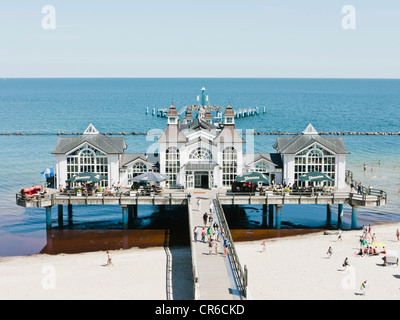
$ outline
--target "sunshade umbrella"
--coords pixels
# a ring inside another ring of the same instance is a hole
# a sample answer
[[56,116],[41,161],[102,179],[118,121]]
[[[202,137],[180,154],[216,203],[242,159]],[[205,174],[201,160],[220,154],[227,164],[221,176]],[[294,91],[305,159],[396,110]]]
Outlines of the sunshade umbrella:
[[331,182],[334,181],[333,179],[324,173],[313,171],[315,172],[310,172],[300,176],[299,179],[299,181],[303,182],[310,181],[314,181],[318,182],[325,181]]
[[98,173],[88,172],[83,172],[71,178],[66,180],[66,182],[72,182],[91,183],[96,183],[102,180],[106,179],[106,177],[105,176]]
[[385,247],[385,244],[384,243],[376,242],[371,245],[374,247]]
[[269,177],[262,173],[258,172],[249,172],[240,175],[236,177],[235,182],[244,182],[257,183],[261,182],[264,184],[269,184]]
[[128,180],[131,180],[129,181],[146,182],[160,182],[164,181],[168,179],[168,176],[166,175],[155,172],[149,172],[142,174]]

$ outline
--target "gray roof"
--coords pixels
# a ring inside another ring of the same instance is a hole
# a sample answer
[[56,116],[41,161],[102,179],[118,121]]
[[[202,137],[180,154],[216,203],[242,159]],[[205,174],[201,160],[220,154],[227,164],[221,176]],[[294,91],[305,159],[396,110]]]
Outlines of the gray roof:
[[56,154],[65,154],[69,152],[80,145],[86,142],[90,144],[94,147],[107,154],[122,154],[127,147],[124,137],[108,137],[104,135],[100,134],[83,134],[76,137],[60,137],[57,142],[55,150],[51,153]]
[[149,154],[145,153],[123,153],[121,156],[120,165],[121,167],[126,166],[130,163],[138,159],[148,163],[154,166],[159,167],[159,159],[158,154],[152,154],[154,153]]
[[160,143],[184,143],[188,142],[186,137],[181,131],[178,126],[179,125],[173,125],[169,124],[164,132],[157,142]]
[[313,144],[317,143],[323,147],[324,147],[336,154],[349,154],[345,146],[342,138],[338,137],[324,137],[318,134],[300,134],[293,137],[278,137],[274,146],[277,151],[282,154],[295,154]]
[[223,129],[221,131],[214,141],[216,143],[245,143],[245,141],[235,128],[234,125],[224,125]]
[[218,128],[215,125],[211,124],[199,119],[195,119],[195,120],[189,123],[183,124],[184,123],[180,123],[180,128],[183,132],[183,130],[193,131],[201,129],[205,130],[214,131]]
[[[272,163],[278,168],[283,168],[283,165],[281,155],[278,153],[256,153],[252,155],[252,162],[246,164],[246,165],[250,165],[262,159],[266,160]],[[250,158],[250,156],[251,154],[245,154],[246,158]]]

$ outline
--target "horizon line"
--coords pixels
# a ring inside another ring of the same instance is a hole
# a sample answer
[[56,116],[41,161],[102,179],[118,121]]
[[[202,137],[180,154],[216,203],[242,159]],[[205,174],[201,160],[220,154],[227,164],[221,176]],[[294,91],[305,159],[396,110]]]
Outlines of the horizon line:
[[325,79],[351,80],[400,80],[400,77],[243,77],[237,76],[229,77],[223,76],[217,77],[213,76],[209,77],[184,77],[186,76],[178,77],[158,76],[150,77],[146,77],[144,76],[140,77],[118,76],[57,76],[55,77],[0,77],[0,79],[3,78],[3,80],[12,79],[310,79],[314,79],[318,80]]

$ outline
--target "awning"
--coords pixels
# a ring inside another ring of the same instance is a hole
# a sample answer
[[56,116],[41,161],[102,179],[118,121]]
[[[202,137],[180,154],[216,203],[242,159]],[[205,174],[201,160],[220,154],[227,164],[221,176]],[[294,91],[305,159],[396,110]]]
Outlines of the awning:
[[246,172],[248,173],[244,173],[236,177],[235,182],[246,182],[259,184],[257,183],[261,182],[264,184],[269,184],[269,177],[262,173],[258,172]]
[[300,176],[299,179],[299,181],[303,182],[310,181],[317,181],[315,182],[327,181],[331,182],[334,181],[333,179],[324,173],[313,171],[315,172],[310,172]]

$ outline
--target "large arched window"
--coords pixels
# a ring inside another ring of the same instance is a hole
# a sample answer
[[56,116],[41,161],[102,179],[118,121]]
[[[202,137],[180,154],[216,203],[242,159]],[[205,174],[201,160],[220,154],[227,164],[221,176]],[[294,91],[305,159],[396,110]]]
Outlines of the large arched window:
[[[303,186],[306,184],[299,181],[300,176],[306,173],[315,171],[324,173],[331,177],[335,181],[335,156],[330,152],[315,144],[295,155],[295,168],[294,179],[296,184]],[[334,185],[334,182],[325,182],[326,185]]]
[[177,185],[177,176],[180,170],[180,157],[179,150],[175,147],[171,147],[167,149],[166,154],[166,161],[165,165],[166,173],[169,177],[167,181],[169,183],[170,187],[173,187]]
[[225,187],[230,187],[234,181],[236,177],[237,173],[237,154],[236,150],[232,147],[228,147],[224,149],[223,154],[222,180],[222,185]]
[[108,184],[108,160],[107,155],[96,149],[88,145],[84,145],[67,156],[67,179],[71,178],[76,175],[83,172],[90,172],[99,173],[105,176],[107,178],[99,182],[101,187],[106,187]]
[[211,161],[212,159],[212,153],[208,149],[201,147],[195,149],[190,153],[189,158],[191,160],[202,160]]
[[145,163],[139,161],[139,162],[134,163],[134,164],[132,167],[132,169],[128,170],[128,179],[131,179],[137,176],[146,172],[147,172],[147,167]]

